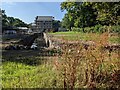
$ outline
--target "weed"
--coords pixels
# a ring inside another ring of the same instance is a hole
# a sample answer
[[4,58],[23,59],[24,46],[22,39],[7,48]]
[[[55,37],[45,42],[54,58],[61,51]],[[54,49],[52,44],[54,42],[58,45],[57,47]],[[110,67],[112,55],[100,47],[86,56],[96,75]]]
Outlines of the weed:
[[[118,72],[120,69],[119,65],[115,63],[120,63],[118,59],[117,53],[116,52],[112,52],[112,53],[108,51],[103,49],[103,47],[109,44],[109,37],[108,33],[104,33],[102,34],[101,34],[99,39],[94,41],[95,43],[95,45],[89,45],[88,48],[85,48],[84,45],[83,45],[79,43],[75,44],[71,44],[67,42],[63,45],[61,50],[62,50],[63,53],[61,57],[61,61],[57,61],[57,65],[59,72],[61,72],[59,76],[63,78],[61,80],[63,83],[63,88],[71,88],[71,90],[73,90],[73,88],[78,87],[83,88],[81,87],[94,88],[103,87],[101,88],[109,87],[113,87],[113,84],[115,89],[116,88],[120,87],[117,80],[119,79],[119,75]],[[113,80],[114,83],[113,82],[110,86],[109,83],[112,81],[111,80]],[[114,80],[113,79],[113,78],[114,74],[116,76]],[[117,75],[115,72],[113,71],[117,71]],[[112,73],[113,76],[112,77],[111,74]],[[112,55],[109,55],[110,54]]]

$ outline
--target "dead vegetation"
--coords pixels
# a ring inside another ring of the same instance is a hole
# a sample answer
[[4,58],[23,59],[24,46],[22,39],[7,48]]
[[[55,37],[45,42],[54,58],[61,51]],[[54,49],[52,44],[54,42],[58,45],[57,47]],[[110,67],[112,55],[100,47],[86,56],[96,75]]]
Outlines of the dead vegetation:
[[61,48],[62,53],[63,52],[59,59],[55,61],[55,65],[58,71],[58,75],[63,79],[59,79],[63,82],[63,87],[66,88],[71,88],[71,90],[73,90],[73,88],[120,88],[120,81],[119,83],[120,75],[120,64],[118,52],[120,48],[118,47],[117,49],[110,51],[109,49],[107,50],[103,49],[103,47],[108,45],[109,44],[108,37],[108,33],[105,33],[100,36],[99,40],[93,42],[97,43],[94,45],[88,45],[90,46],[86,48],[84,44],[76,43],[78,44],[72,44],[68,43],[64,44]]

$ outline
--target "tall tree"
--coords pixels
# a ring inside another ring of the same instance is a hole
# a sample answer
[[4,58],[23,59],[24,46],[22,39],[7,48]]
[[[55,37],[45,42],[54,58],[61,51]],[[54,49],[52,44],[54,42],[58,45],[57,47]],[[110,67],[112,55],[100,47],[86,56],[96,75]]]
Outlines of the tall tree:
[[24,22],[18,18],[10,17],[9,17],[5,14],[5,10],[2,10],[2,27],[3,29],[2,30],[9,28],[18,27],[28,27],[28,25]]
[[[96,15],[95,11],[96,11],[93,7],[92,9],[92,4],[87,2],[62,2],[61,4],[61,8],[62,12],[64,10],[66,10],[67,13],[66,14],[64,17],[65,18],[67,18],[69,22],[66,23],[70,25],[67,26],[72,27],[84,27],[91,26],[96,24]],[[65,24],[65,21],[64,22]]]
[[62,20],[62,26],[70,30],[72,26],[73,28],[74,26],[74,22],[76,18],[75,7],[74,9],[75,3],[76,2],[62,2],[61,5],[61,9],[62,11],[66,10],[66,13],[63,19]]
[[7,14],[6,16],[5,11],[6,10],[2,10],[2,26],[4,27],[8,26]]
[[92,26],[96,24],[96,16],[97,18],[95,11],[97,10],[92,8],[92,4],[88,2],[85,2],[81,4],[82,5],[76,4],[79,6],[76,6],[76,17],[77,17],[75,21],[75,25],[74,23],[75,27],[87,27]]
[[55,20],[54,19],[53,24],[54,31],[58,31],[58,29],[61,25],[61,22],[59,20]]
[[92,6],[96,9],[97,9],[98,14],[97,15],[97,20],[103,25],[118,25],[119,24],[120,26],[120,2],[98,2],[100,3],[96,3],[92,4],[95,6]]
[[66,28],[70,30],[72,26],[73,28],[74,26],[74,21],[73,17],[70,16],[72,15],[66,14],[65,14],[64,18],[62,20],[62,25],[61,23],[62,27]]
[[62,2],[61,5],[61,10],[64,11],[65,9],[66,13],[62,21],[62,25],[69,29],[72,27],[90,27],[98,24],[105,25],[120,25],[120,2]]

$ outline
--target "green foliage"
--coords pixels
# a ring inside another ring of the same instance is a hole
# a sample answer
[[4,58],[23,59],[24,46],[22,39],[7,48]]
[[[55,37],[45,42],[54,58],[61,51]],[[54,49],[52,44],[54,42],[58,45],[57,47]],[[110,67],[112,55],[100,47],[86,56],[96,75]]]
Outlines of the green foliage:
[[119,37],[115,36],[116,37],[112,37],[108,40],[113,43],[120,44],[120,37],[118,36]]
[[115,33],[114,32],[120,33],[120,26],[111,26],[113,27],[109,27],[111,28],[110,31],[111,32]]
[[6,26],[5,27],[8,25],[7,16],[5,13],[5,10],[2,10],[2,26]]
[[53,23],[53,27],[55,32],[59,30],[57,29],[61,26],[61,22],[58,20],[54,20]]
[[66,29],[71,30],[71,27],[75,26],[74,25],[74,17],[71,17],[70,13],[69,15],[67,14],[65,14],[64,18],[62,20],[62,27],[64,28],[68,28]]
[[3,30],[7,28],[20,27],[28,27],[28,25],[26,23],[19,19],[18,18],[10,17],[5,14],[5,10],[2,10],[2,26]]
[[[60,50],[60,58],[56,56],[52,59],[53,58],[47,56],[47,60],[46,61],[46,57],[34,56],[36,57],[31,57],[29,56],[34,54],[29,51],[26,53],[22,51],[19,55],[17,52],[10,51],[12,55],[6,53],[6,59],[4,55],[2,64],[0,68],[2,67],[2,72],[1,76],[2,80],[2,87],[5,88],[61,88],[65,85],[63,80],[67,81],[67,85],[71,85],[72,81],[74,81],[74,85],[72,85],[76,88],[88,88],[93,81],[95,80],[94,84],[96,88],[99,88],[112,87],[111,85],[115,86],[113,87],[118,87],[119,83],[116,82],[120,80],[115,81],[113,75],[118,76],[114,74],[120,69],[120,68],[118,56],[118,51],[112,51],[111,54],[110,58],[109,56],[109,51],[105,51],[98,48],[93,48],[91,45],[86,51],[83,46],[77,43],[75,44],[67,44],[66,46],[66,42],[64,45],[66,47],[62,49],[66,52],[64,52]],[[101,45],[99,42],[100,39],[97,38],[99,38],[101,34],[95,33],[86,33],[76,32],[70,31],[72,32],[62,32],[50,33],[53,35],[57,34],[60,40],[60,34],[64,36],[68,36],[67,38],[73,39],[74,37],[79,36],[77,40],[81,40],[79,39],[86,40],[91,40],[96,39],[96,43],[95,45]],[[105,36],[101,38],[102,42],[103,42],[107,43],[105,39],[106,39],[106,36]],[[57,51],[51,50],[50,53],[53,54],[59,52]],[[111,39],[111,41],[118,40],[120,39],[115,37]],[[29,58],[23,56],[27,54]],[[113,80],[115,82],[110,82]],[[94,77],[94,80],[91,78]],[[65,71],[66,69],[66,73],[64,73]],[[22,55],[20,54],[24,54],[24,55]]]
[[[89,27],[85,27],[84,30],[85,32],[90,33],[90,32],[93,33],[101,33],[108,32],[109,29],[109,32],[114,33],[120,33],[120,26],[106,26],[98,25],[94,25],[96,26]],[[72,28],[72,31],[83,32],[83,28],[74,28],[76,27]]]
[[[106,26],[113,25],[111,26],[116,25],[120,25],[120,13],[119,15],[120,9],[120,2],[62,2],[61,5],[61,9],[62,11],[66,10],[66,13],[62,21],[62,25],[66,28],[70,30],[71,30],[71,27],[82,28],[95,26],[94,31],[94,32],[99,31],[97,32],[102,31],[97,29],[101,27],[100,25],[108,25]],[[84,29],[83,30],[85,33]]]
[[[108,30],[108,26],[104,26],[99,28],[102,29],[103,28],[104,29],[103,32],[97,33],[91,33],[94,31],[94,27],[89,27],[91,28],[88,27],[83,29],[87,32],[85,33],[82,32],[84,31],[79,31],[79,32],[77,31],[83,28],[76,28],[78,29],[74,28],[72,28],[76,31],[63,32],[49,33],[49,35],[51,35],[55,38],[67,40],[72,41],[77,41],[75,40],[79,41],[77,40],[87,41],[91,41],[89,40],[93,41],[98,40],[100,36],[102,33],[107,31]],[[111,33],[109,39],[110,43],[114,43],[119,44],[120,42],[120,38],[118,33]]]
[[120,4],[119,6],[120,2],[101,2],[99,3],[93,3],[93,7],[97,10],[98,14],[97,15],[97,20],[101,23],[99,24],[106,25],[116,25],[120,24],[119,18],[120,16],[119,12],[120,10]]
[[72,28],[70,27],[82,27],[91,26],[95,24],[96,22],[95,23],[96,16],[94,12],[95,10],[90,6],[93,4],[90,4],[86,2],[87,3],[75,2],[64,2],[62,3],[61,4],[61,10],[66,10],[67,12],[64,17],[63,20],[63,25],[65,25],[65,28],[70,29]]
[[94,28],[94,32],[99,32],[97,33],[102,32],[101,26],[102,27],[101,25],[96,25]]
[[77,32],[83,32],[83,28],[77,28],[73,27],[72,30],[72,31]]
[[50,65],[44,65],[46,64],[35,66],[31,66],[20,63],[10,62],[4,62],[2,65],[3,69],[2,67],[2,87],[5,88],[48,88],[46,87],[51,88],[55,88],[56,86],[56,82],[57,84],[56,80],[56,78],[57,80],[56,75],[52,69],[52,66]]

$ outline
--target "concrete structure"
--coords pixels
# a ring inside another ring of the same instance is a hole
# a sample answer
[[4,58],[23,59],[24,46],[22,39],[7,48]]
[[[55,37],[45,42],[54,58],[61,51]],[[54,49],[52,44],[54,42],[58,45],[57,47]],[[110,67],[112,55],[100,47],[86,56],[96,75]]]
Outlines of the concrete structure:
[[54,19],[54,17],[52,16],[37,16],[35,20],[36,30],[38,32],[45,32],[50,31],[53,27],[52,22]]

